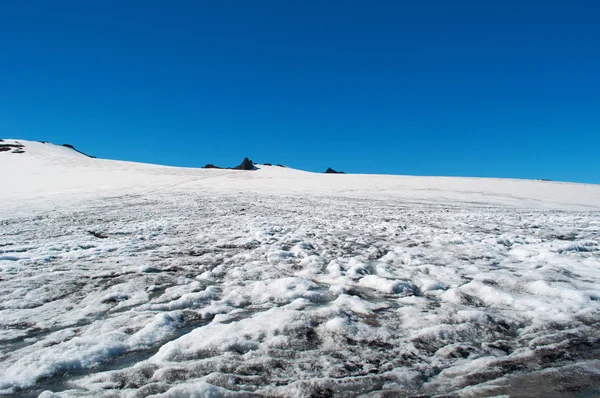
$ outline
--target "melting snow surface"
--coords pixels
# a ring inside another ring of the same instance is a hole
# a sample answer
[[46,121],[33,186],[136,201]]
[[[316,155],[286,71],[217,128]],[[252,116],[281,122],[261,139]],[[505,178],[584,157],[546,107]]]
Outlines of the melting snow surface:
[[0,152],[0,394],[49,397],[114,396],[196,397],[247,396],[295,397],[448,395],[469,397],[501,395],[590,396],[600,391],[600,186],[523,180],[315,174],[265,165],[254,171],[185,169],[88,158],[68,148],[20,140],[24,153]]

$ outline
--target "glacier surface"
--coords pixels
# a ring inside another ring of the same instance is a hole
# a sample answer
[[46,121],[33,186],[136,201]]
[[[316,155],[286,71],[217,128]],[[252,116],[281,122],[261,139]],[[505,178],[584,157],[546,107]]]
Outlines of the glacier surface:
[[600,393],[600,187],[593,185],[498,179],[313,174],[286,168],[261,166],[255,171],[186,169],[88,158],[66,147],[20,140],[25,153],[0,152],[0,394],[43,397],[242,396],[294,397],[487,396],[500,395],[579,396]]

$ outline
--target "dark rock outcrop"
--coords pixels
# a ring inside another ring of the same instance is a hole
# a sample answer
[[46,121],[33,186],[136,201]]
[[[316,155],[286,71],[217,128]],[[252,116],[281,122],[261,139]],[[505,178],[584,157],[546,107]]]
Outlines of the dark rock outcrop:
[[346,174],[342,171],[337,171],[329,167],[325,172],[327,174]]
[[235,167],[234,168],[234,169],[239,170],[254,170],[255,168],[253,162],[246,157],[241,164]]
[[92,156],[78,150],[72,145],[70,144],[64,144],[61,146],[69,148],[77,152],[90,158],[97,158],[94,156]]
[[23,153],[25,152],[21,149],[25,147],[24,146],[23,144],[0,144],[0,152],[7,152],[12,151],[12,153]]
[[213,164],[208,164],[203,167],[205,169],[218,169],[239,170],[256,170],[256,168],[252,161],[247,158],[244,158],[243,162],[239,165],[235,167],[231,167],[227,168],[220,167]]
[[287,167],[281,164],[277,164],[276,166],[278,167],[282,167],[284,168]]

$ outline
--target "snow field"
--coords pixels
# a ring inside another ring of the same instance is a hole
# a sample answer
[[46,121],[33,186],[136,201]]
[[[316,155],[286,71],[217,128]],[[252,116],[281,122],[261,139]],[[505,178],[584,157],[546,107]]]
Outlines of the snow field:
[[324,175],[266,166],[254,172],[187,169],[92,159],[64,147],[24,141],[24,153],[0,152],[0,347],[0,394],[43,397],[248,396],[294,397],[443,395],[448,396],[525,395],[574,396],[599,390],[600,360],[600,187],[591,185],[492,179],[386,176]]
[[[598,280],[600,216],[591,213],[368,200],[287,198],[258,195],[235,197],[175,193],[89,201],[74,210],[19,217],[3,217],[0,238],[2,255],[20,258],[0,261],[2,280],[0,388],[5,392],[36,394],[47,389],[62,396],[135,396],[198,391],[199,397],[243,392],[271,396],[305,396],[318,393],[357,394],[384,391],[404,393],[458,391],[513,372],[537,370],[585,356],[585,346],[597,346],[600,309]],[[99,231],[108,238],[98,239],[88,231]]]

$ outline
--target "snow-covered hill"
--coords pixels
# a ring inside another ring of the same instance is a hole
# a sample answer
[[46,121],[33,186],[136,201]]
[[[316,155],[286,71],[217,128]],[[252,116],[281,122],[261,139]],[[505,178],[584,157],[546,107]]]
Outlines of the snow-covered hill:
[[534,207],[592,210],[600,210],[600,185],[508,179],[398,176],[380,175],[343,175],[312,173],[274,166],[262,166],[255,172],[248,173],[236,170],[192,169],[89,158],[69,148],[57,145],[19,140],[5,140],[4,144],[19,142],[26,147],[23,154],[0,153],[0,175],[4,188],[0,193],[0,200],[9,206],[13,203],[33,200],[39,203],[44,199],[65,201],[91,197],[171,191],[234,194],[240,192],[301,196],[329,196],[374,199],[391,199],[504,204]]
[[378,397],[445,394],[449,396],[592,396],[600,387],[600,186],[527,180],[321,174],[264,165],[253,171],[178,168],[90,158],[64,146],[6,139],[1,145],[23,145],[16,153],[11,149],[0,153],[0,393],[24,396],[97,396],[360,396]]

